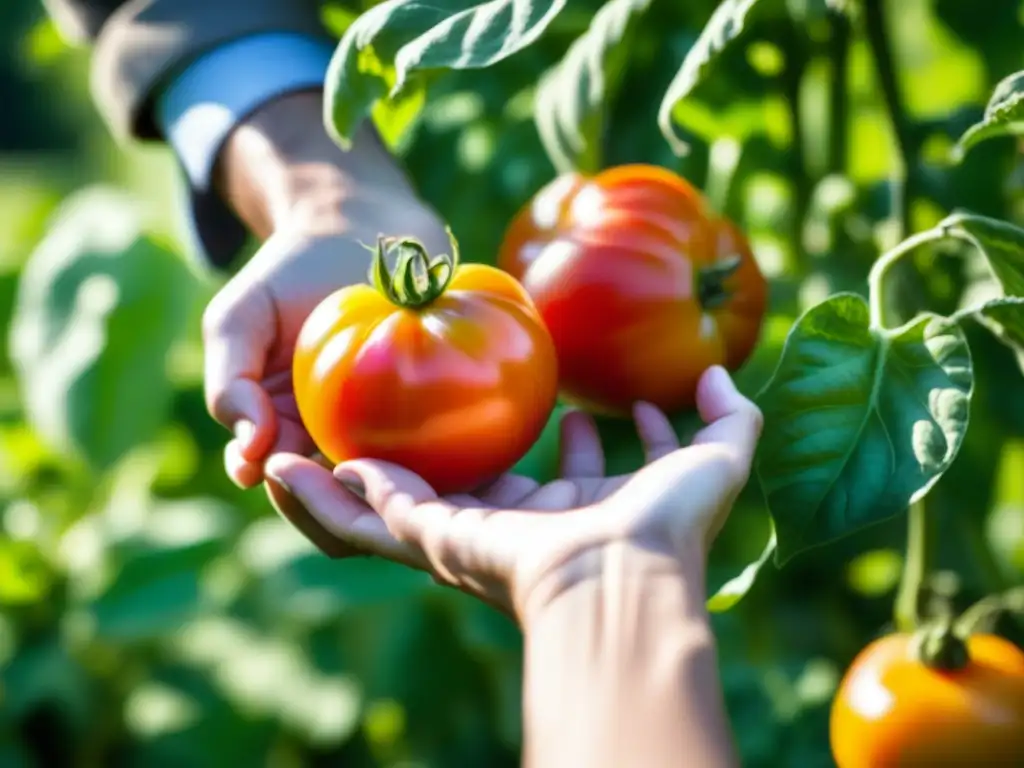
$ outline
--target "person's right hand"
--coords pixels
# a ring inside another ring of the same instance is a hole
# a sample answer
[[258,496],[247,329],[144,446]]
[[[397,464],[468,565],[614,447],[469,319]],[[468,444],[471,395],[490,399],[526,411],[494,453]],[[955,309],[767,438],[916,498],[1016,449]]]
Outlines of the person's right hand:
[[[375,244],[379,235],[415,235],[431,248],[448,249],[448,239],[441,218],[415,195],[407,179],[367,125],[361,130],[350,153],[343,153],[328,137],[322,125],[322,98],[319,92],[302,92],[279,98],[261,108],[232,134],[220,156],[218,187],[235,212],[264,243],[257,253],[213,298],[204,314],[205,390],[209,413],[234,434],[224,450],[227,475],[245,489],[263,482],[263,462],[276,451],[311,455],[315,448],[298,415],[291,384],[293,347],[304,320],[321,300],[340,288],[367,281],[371,255],[363,244]],[[293,519],[320,546],[326,543],[300,519]]]
[[477,494],[439,497],[427,483],[407,469],[380,461],[354,460],[338,465],[334,476],[320,464],[296,455],[279,453],[267,462],[267,476],[286,488],[326,530],[362,552],[375,553],[429,572],[438,581],[470,593],[522,620],[580,582],[599,575],[626,549],[663,567],[684,558],[703,558],[748,478],[762,423],[759,409],[737,391],[725,370],[716,366],[705,373],[698,388],[697,405],[706,426],[687,447],[681,447],[668,418],[650,404],[636,406],[635,417],[649,463],[634,474],[606,478],[602,450],[593,420],[579,412],[571,412],[562,420],[562,478],[543,486],[525,477],[507,474]]
[[346,205],[346,218],[332,227],[329,214],[308,224],[301,222],[276,230],[255,255],[209,303],[204,318],[205,364],[205,388],[209,412],[234,435],[225,448],[225,465],[228,476],[243,489],[263,482],[263,463],[272,453],[287,452],[310,456],[315,448],[299,417],[292,388],[291,371],[294,346],[303,322],[320,301],[341,287],[367,281],[370,255],[362,243],[374,243],[380,234],[414,235],[433,248],[447,248],[447,237],[440,219],[416,200],[372,199],[364,188],[361,198]]

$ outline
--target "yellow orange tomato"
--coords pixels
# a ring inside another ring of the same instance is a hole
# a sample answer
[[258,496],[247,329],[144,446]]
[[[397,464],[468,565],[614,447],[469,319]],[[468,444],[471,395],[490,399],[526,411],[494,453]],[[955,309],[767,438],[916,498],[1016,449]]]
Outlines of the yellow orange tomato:
[[1024,765],[1024,652],[1009,641],[991,634],[974,634],[966,640],[967,661],[962,667],[949,669],[934,668],[924,663],[916,653],[913,634],[891,634],[868,645],[856,658],[842,681],[831,712],[831,745],[838,768],[973,768]]
[[[301,419],[317,446],[332,463],[360,457],[395,462],[421,475],[439,494],[469,491],[505,472],[528,451],[540,434],[554,406],[557,393],[557,363],[552,341],[524,288],[506,272],[478,264],[459,265],[453,240],[453,258],[440,257],[429,260],[422,246],[414,240],[384,239],[379,245],[374,267],[375,285],[348,286],[327,297],[308,317],[299,335],[293,363],[294,390]],[[387,272],[385,254],[398,254],[394,275]]]

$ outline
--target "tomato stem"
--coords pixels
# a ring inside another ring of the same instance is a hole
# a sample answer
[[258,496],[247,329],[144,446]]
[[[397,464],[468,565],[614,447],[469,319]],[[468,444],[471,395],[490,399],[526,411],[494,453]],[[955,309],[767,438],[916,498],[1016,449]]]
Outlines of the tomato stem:
[[978,601],[962,613],[955,623],[956,630],[964,637],[977,632],[991,629],[990,625],[1003,613],[1024,614],[1024,586],[1009,589],[999,594],[990,595]]
[[919,631],[916,635],[912,646],[916,658],[924,665],[934,670],[953,671],[965,667],[970,660],[966,642],[956,631],[951,621],[947,619]]
[[696,279],[697,298],[702,308],[706,310],[714,309],[723,306],[731,296],[731,292],[726,288],[725,283],[739,268],[742,262],[740,255],[734,255],[697,270]]
[[[456,272],[460,257],[457,243],[451,230],[446,228],[451,246],[451,254],[442,254],[431,259],[423,243],[414,237],[379,236],[370,270],[370,279],[375,288],[390,301],[397,306],[410,309],[416,309],[429,305],[445,292]],[[389,257],[394,257],[395,262],[394,271],[389,271],[387,263]]]
[[927,508],[922,498],[912,503],[908,511],[908,527],[906,553],[903,572],[894,606],[896,626],[903,631],[911,631],[919,626],[922,618],[921,604],[924,590],[924,582],[929,573],[931,548],[928,536]]

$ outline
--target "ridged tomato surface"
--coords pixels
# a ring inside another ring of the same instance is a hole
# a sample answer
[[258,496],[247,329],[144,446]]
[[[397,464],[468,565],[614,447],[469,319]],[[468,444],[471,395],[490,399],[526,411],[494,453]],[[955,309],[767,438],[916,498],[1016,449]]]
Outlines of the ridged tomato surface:
[[367,285],[348,286],[325,299],[308,318],[299,336],[293,366],[294,389],[301,419],[318,447],[333,463],[355,458],[373,458],[394,462],[419,474],[440,493],[470,491],[511,468],[538,438],[556,402],[557,366],[553,343],[525,290],[507,274],[487,266],[469,264],[458,267],[444,293],[425,307],[408,308],[395,305],[377,290]]
[[736,370],[749,356],[757,343],[767,300],[767,284],[754,259],[747,239],[733,224],[712,214],[699,192],[678,175],[656,166],[630,165],[610,169],[588,179],[571,173],[557,178],[541,191],[518,213],[508,229],[499,256],[499,266],[523,282],[552,336],[558,354],[561,390],[567,399],[599,412],[626,414],[634,402],[644,399],[669,412],[694,405],[697,381],[706,368],[717,363]]

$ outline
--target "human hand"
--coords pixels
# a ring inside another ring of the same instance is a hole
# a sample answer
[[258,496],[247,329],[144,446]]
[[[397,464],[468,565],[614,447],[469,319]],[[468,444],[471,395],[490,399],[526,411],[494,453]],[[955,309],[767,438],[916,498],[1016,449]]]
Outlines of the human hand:
[[[413,234],[431,247],[448,247],[443,222],[417,198],[385,150],[372,135],[360,135],[351,154],[344,154],[328,140],[322,126],[319,94],[301,93],[273,102],[235,132],[221,156],[220,192],[255,233],[267,239],[254,257],[225,285],[208,306],[204,318],[206,400],[211,415],[235,434],[225,449],[225,469],[234,482],[245,489],[261,483],[265,458],[279,451],[311,456],[315,448],[299,417],[291,387],[291,367],[295,341],[306,317],[321,300],[340,287],[366,281],[371,256],[361,243],[374,243],[380,234]],[[292,520],[308,533],[301,521]]]
[[758,408],[736,390],[726,370],[714,366],[702,376],[696,403],[706,425],[687,447],[681,447],[668,418],[650,404],[638,404],[633,414],[645,448],[647,465],[632,475],[605,477],[602,449],[593,419],[580,412],[569,412],[561,423],[562,478],[542,486],[525,477],[507,474],[475,495],[438,496],[422,479],[404,468],[378,461],[356,460],[340,464],[333,475],[317,462],[292,454],[278,453],[266,463],[267,476],[293,496],[329,532],[359,551],[377,554],[429,572],[438,582],[465,590],[520,620],[578,582],[600,574],[610,548],[626,543],[664,558],[704,556],[748,478],[762,422]]

